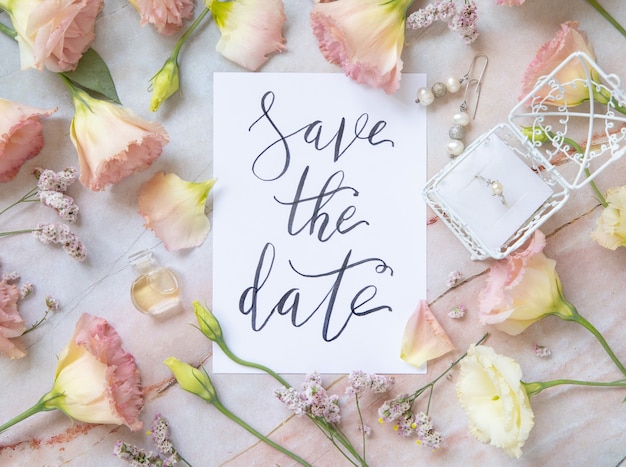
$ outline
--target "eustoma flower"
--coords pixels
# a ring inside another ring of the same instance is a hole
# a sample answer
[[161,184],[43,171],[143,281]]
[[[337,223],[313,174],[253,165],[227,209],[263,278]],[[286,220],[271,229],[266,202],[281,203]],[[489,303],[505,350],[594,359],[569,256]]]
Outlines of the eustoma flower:
[[115,330],[106,320],[85,313],[79,318],[72,339],[60,353],[53,387],[32,407],[0,427],[0,433],[13,425],[38,412],[59,409],[71,418],[88,423],[103,424],[125,425],[134,431],[142,428],[142,423],[139,419],[139,413],[143,406],[143,398],[139,372],[132,355],[124,351],[121,346],[121,339]]
[[35,68],[42,70],[46,68],[54,72],[63,72],[75,69],[84,52],[88,50],[95,37],[95,24],[97,16],[104,4],[104,0],[0,0],[0,8],[8,11],[13,26],[17,34],[16,39],[19,45],[22,69]]
[[270,54],[285,50],[285,40],[282,35],[282,27],[286,19],[282,0],[235,0],[229,1],[205,0],[206,7],[210,9],[221,36],[216,46],[216,50],[230,60],[250,70],[254,71],[261,67],[267,60]]
[[430,309],[426,301],[422,300],[415,311],[408,320],[404,331],[401,348],[401,358],[410,364],[416,367],[420,367],[429,360],[434,359],[454,350],[454,346],[447,334]]
[[591,332],[598,340],[621,372],[626,376],[626,369],[612,351],[599,331],[578,312],[574,305],[567,301],[563,295],[560,279],[556,271],[556,261],[544,256],[545,237],[541,231],[537,230],[525,246],[501,260],[494,262],[490,269],[486,284],[479,296],[480,321],[484,324],[490,324],[509,335],[518,335],[535,322],[547,316],[556,316],[564,320],[578,323]]
[[152,229],[158,237],[164,242],[166,249],[170,251],[198,246],[204,242],[210,230],[210,222],[205,213],[205,205],[209,193],[215,182],[215,178],[202,182],[192,182],[186,181],[174,174],[166,174],[158,171],[151,179],[142,186],[139,196],[139,211],[146,221],[145,227]]
[[171,35],[177,32],[183,24],[183,20],[192,18],[194,9],[194,0],[129,0],[129,2],[137,11],[141,17],[141,25],[152,24],[159,33],[165,35]]
[[405,18],[407,9],[414,0],[334,0],[336,1],[316,2],[311,13],[311,23],[313,32],[319,43],[319,48],[327,61],[342,67],[346,75],[357,82],[377,88],[381,88],[387,93],[393,93],[399,88],[400,74],[403,64],[401,57],[405,38]]
[[606,194],[606,205],[597,221],[596,227],[590,236],[600,245],[611,250],[615,250],[621,246],[626,246],[626,186],[609,189]]
[[529,383],[522,381],[522,371],[520,365],[513,359],[496,353],[491,347],[480,345],[472,345],[460,363],[461,370],[456,386],[457,396],[468,418],[470,433],[478,440],[503,449],[510,457],[519,458],[522,453],[522,449],[534,425],[534,415],[530,402],[531,397],[550,387],[561,385],[574,385],[598,387],[626,387],[626,380],[607,382],[596,382],[562,379],[543,382],[533,382]]
[[163,146],[170,141],[166,131],[159,123],[148,121],[138,116],[131,110],[107,101],[93,98],[87,93],[73,86],[68,80],[64,80],[71,92],[75,109],[75,114],[71,124],[70,137],[78,153],[80,172],[80,183],[94,191],[101,191],[109,184],[113,184],[136,172],[146,169],[162,152]]
[[33,158],[39,154],[43,146],[43,136],[41,119],[54,113],[58,109],[41,109],[28,106],[5,99],[0,98],[0,182],[5,182],[13,179],[26,161]]
[[0,279],[0,353],[12,359],[19,359],[26,355],[24,347],[19,338],[26,330],[25,323],[19,312],[17,303],[20,298],[19,288],[5,278]]

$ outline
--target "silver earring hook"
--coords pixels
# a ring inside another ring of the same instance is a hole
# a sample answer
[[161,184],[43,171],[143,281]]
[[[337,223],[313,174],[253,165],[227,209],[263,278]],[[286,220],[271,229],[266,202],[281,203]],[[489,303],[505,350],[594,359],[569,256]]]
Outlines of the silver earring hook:
[[[488,58],[486,54],[481,53],[475,56],[466,74],[461,78],[461,83],[465,83],[465,87],[463,101],[460,107],[461,111],[465,112],[468,106],[469,89],[473,88],[474,103],[472,115],[472,120],[475,119],[476,114],[481,92],[483,78],[488,64]],[[480,60],[484,60],[477,78],[472,76],[474,69]]]

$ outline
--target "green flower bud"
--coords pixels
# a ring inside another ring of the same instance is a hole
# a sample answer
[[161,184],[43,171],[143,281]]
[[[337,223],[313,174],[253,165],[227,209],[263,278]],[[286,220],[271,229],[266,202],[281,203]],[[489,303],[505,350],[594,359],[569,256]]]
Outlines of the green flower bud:
[[159,71],[155,74],[151,80],[152,97],[150,103],[150,110],[154,112],[157,111],[161,104],[179,89],[179,68],[176,58],[170,57]]
[[206,337],[215,342],[219,343],[223,341],[222,329],[218,321],[211,311],[201,305],[198,301],[194,301],[193,304],[195,315],[201,331]]
[[205,371],[196,368],[173,357],[169,357],[164,362],[170,369],[173,373],[181,388],[191,393],[196,395],[210,403],[218,402],[217,396],[216,392],[208,375]]

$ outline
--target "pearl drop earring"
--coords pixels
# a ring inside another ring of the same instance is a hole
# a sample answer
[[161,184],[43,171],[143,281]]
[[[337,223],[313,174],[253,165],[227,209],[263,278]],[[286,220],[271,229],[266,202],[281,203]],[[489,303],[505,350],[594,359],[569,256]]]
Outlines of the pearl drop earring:
[[[437,82],[429,89],[424,87],[417,90],[417,97],[415,102],[427,106],[433,103],[437,98],[441,98],[447,95],[448,93],[453,94],[459,91],[463,85],[465,88],[463,101],[458,112],[453,115],[453,124],[449,131],[450,140],[447,146],[447,152],[451,157],[455,157],[461,154],[465,147],[462,140],[465,135],[465,127],[475,118],[480,95],[483,77],[489,60],[485,54],[478,54],[474,58],[466,74],[460,79],[452,76],[447,78],[444,82]],[[470,87],[473,88],[474,102],[473,112],[471,118],[467,112],[469,93]],[[478,78],[471,77],[478,60],[484,60]]]

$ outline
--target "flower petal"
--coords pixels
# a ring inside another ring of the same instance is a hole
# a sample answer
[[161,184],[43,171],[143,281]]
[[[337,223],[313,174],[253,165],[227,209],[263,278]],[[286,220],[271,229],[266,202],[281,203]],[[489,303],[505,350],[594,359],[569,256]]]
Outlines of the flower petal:
[[19,338],[26,330],[25,322],[19,313],[17,303],[20,297],[19,289],[14,285],[4,280],[0,282],[0,353],[12,359],[19,359],[26,355],[24,347]]
[[166,249],[170,251],[198,246],[204,242],[210,230],[210,222],[205,213],[205,204],[209,193],[215,182],[215,178],[199,183],[186,181],[174,174],[165,174],[159,171],[147,182],[142,186],[139,197],[139,212],[146,220],[145,226],[154,231],[157,237],[163,241]]
[[416,367],[420,367],[428,361],[434,359],[454,350],[454,346],[449,337],[430,309],[426,300],[421,300],[417,309],[409,319],[406,325],[402,341],[401,350],[401,358],[410,364]]
[[159,33],[168,36],[177,32],[183,26],[183,20],[192,18],[194,9],[194,0],[129,0],[131,4],[141,16],[141,25],[152,24]]

